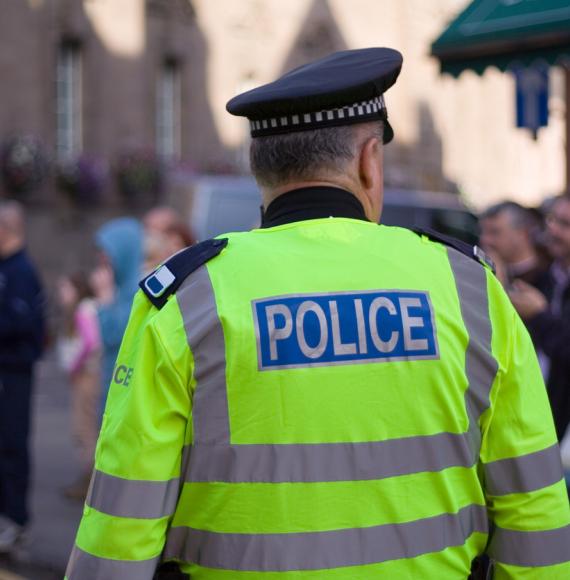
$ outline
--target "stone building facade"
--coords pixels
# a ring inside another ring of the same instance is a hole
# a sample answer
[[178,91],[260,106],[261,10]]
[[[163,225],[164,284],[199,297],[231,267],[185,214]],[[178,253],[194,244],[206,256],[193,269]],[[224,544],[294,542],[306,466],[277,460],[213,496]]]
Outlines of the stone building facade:
[[[429,46],[442,29],[465,5],[467,0],[192,0],[1,0],[0,35],[0,143],[11,135],[32,134],[40,139],[52,159],[59,160],[82,153],[102,160],[111,169],[118,155],[133,148],[157,151],[177,170],[164,199],[185,210],[188,173],[247,173],[248,122],[227,115],[224,103],[238,92],[269,81],[292,67],[335,50],[372,46],[390,46],[402,51],[405,58],[402,76],[386,98],[396,139],[386,150],[386,177],[388,185],[418,189],[460,192],[476,208],[506,197],[532,204],[565,188],[565,142],[564,75],[556,68],[551,69],[550,126],[541,130],[536,141],[526,132],[515,128],[514,82],[510,76],[490,68],[481,78],[467,71],[457,80],[439,75],[437,62],[429,56]],[[121,204],[110,179],[104,203],[94,210],[77,210],[61,200],[51,178],[39,193],[28,198],[32,229],[32,248],[49,275],[90,263],[89,234],[107,217],[145,209]]]
[[[206,95],[195,89],[206,84],[206,68],[205,42],[195,25],[195,14],[189,0],[25,0],[3,0],[0,28],[0,71],[2,75],[2,106],[0,110],[0,138],[10,134],[26,133],[36,135],[54,156],[59,157],[63,148],[70,154],[86,153],[109,160],[126,149],[135,147],[155,150],[170,146],[160,142],[162,108],[171,107],[170,115],[177,125],[171,147],[173,156],[182,159],[191,158],[194,152],[205,147],[213,151],[218,145],[213,125],[208,132]],[[66,113],[60,108],[75,108],[73,148],[62,145]],[[164,103],[169,82],[172,103]],[[201,131],[201,146],[197,148],[195,134]]]
[[238,90],[267,82],[293,67],[334,50],[372,46],[387,46],[399,49],[404,55],[404,68],[398,83],[387,95],[388,108],[396,134],[395,140],[386,150],[387,184],[430,190],[459,190],[471,204],[479,208],[502,198],[511,197],[530,204],[538,203],[546,196],[558,193],[565,187],[565,133],[564,76],[560,68],[551,68],[550,125],[541,131],[536,142],[529,132],[515,128],[515,88],[512,76],[489,68],[482,77],[466,71],[459,79],[439,75],[438,62],[429,56],[430,44],[469,1],[462,0],[290,0],[283,2],[277,0],[193,0],[198,25],[209,45],[208,91],[215,122],[223,145],[239,152],[246,139],[246,126],[239,120],[228,118],[223,105]]
[[[527,132],[514,128],[514,83],[510,76],[491,69],[482,77],[466,72],[457,80],[438,75],[437,62],[429,56],[429,44],[467,0],[287,0],[92,0],[3,0],[0,22],[0,63],[2,106],[0,110],[0,141],[13,134],[32,134],[39,137],[53,157],[82,152],[110,163],[121,152],[135,148],[158,150],[198,172],[247,172],[247,124],[226,114],[224,104],[236,92],[269,81],[277,75],[308,60],[338,49],[383,45],[399,48],[406,58],[402,76],[387,98],[396,135],[395,144],[387,150],[389,183],[430,190],[459,189],[478,206],[506,195],[533,202],[564,188],[564,86],[562,73],[553,67],[550,127],[542,130],[536,143]],[[77,136],[66,135],[60,92],[74,57],[65,52],[75,54]]]
[[[32,136],[41,141],[51,169],[40,190],[21,197],[28,208],[31,250],[50,281],[60,272],[90,267],[93,259],[92,234],[102,222],[117,215],[140,214],[150,202],[126,203],[117,195],[113,173],[118,157],[131,152],[158,153],[170,167],[194,160],[205,152],[217,152],[220,146],[205,91],[207,58],[204,38],[196,27],[195,12],[189,0],[2,0],[0,23],[0,145],[13,136]],[[56,166],[82,155],[100,165],[107,176],[102,202],[94,207],[78,207],[59,193],[54,176]],[[186,205],[179,199],[181,209]]]

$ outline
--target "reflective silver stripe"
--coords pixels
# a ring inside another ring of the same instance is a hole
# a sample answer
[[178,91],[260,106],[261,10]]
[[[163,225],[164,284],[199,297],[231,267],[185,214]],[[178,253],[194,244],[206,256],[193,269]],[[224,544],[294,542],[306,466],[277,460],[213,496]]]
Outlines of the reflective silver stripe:
[[319,482],[371,480],[422,472],[436,472],[453,466],[470,467],[478,460],[472,455],[467,434],[440,433],[435,435],[363,443],[246,445],[221,446],[211,445],[193,445],[190,457],[190,468],[186,475],[186,481],[191,482],[221,481],[238,483],[243,482]]
[[470,421],[469,428],[474,454],[479,455],[481,439],[480,429],[478,423],[481,416],[490,404],[490,393],[498,368],[498,364],[492,353],[492,331],[488,303],[486,272],[483,266],[475,262],[452,248],[447,248],[449,260],[454,277],[459,299],[462,317],[469,336],[469,340],[465,357],[465,370],[468,380],[468,388],[465,394],[465,402]]
[[505,564],[524,567],[547,566],[570,562],[570,525],[553,530],[525,532],[496,528],[489,549],[490,556],[500,562]]
[[188,472],[190,464],[190,459],[193,445],[189,444],[185,444],[182,450],[181,469],[180,484],[184,481],[185,476]]
[[163,482],[132,480],[124,479],[95,470],[93,474],[86,502],[88,506],[104,513],[119,517],[142,519],[153,519],[172,515],[175,510],[180,484],[180,479],[178,478]]
[[328,569],[369,564],[405,558],[413,558],[427,553],[438,552],[453,546],[461,546],[475,532],[487,533],[486,507],[478,505],[471,505],[454,514],[444,514],[433,517],[400,524],[389,524],[380,526],[319,532],[276,534],[226,534],[179,527],[171,528],[165,552],[165,558],[175,558],[207,567],[241,571],[256,571],[260,572]]
[[559,445],[555,444],[549,448],[533,453],[517,457],[499,460],[484,464],[487,491],[493,495],[502,495],[529,492],[555,484],[563,478],[563,473]]
[[194,357],[194,375],[196,382],[196,390],[193,401],[193,414],[194,442],[206,444],[230,444],[230,437],[228,407],[226,387],[226,366],[224,334],[218,315],[214,293],[206,266],[203,266],[187,278],[177,293],[177,299],[183,319],[188,342]]
[[66,572],[66,580],[152,580],[159,561],[159,557],[148,560],[138,561],[113,560],[94,556],[74,546]]

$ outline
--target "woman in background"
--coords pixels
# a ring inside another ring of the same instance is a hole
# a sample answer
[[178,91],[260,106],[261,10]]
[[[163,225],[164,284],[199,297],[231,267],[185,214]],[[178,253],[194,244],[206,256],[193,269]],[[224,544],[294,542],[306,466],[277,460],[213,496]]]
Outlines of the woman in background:
[[63,332],[59,340],[58,347],[60,364],[67,376],[71,389],[72,411],[72,426],[79,453],[81,473],[77,482],[64,489],[64,493],[68,498],[81,500],[85,498],[94,461],[95,448],[98,435],[99,420],[98,415],[101,386],[100,370],[101,362],[101,341],[96,308],[87,277],[81,273],[77,273],[61,280],[59,284],[59,301],[63,311]]

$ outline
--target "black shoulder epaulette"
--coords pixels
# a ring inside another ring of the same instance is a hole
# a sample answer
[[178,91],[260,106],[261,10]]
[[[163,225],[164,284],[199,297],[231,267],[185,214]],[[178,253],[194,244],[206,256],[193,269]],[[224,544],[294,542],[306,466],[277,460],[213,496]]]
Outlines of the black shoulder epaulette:
[[209,239],[187,248],[175,254],[139,283],[141,289],[156,308],[160,309],[166,304],[167,300],[180,286],[186,278],[201,266],[222,252],[229,242],[227,238]]
[[430,239],[441,243],[450,247],[490,268],[494,274],[496,273],[495,264],[479,246],[469,244],[453,237],[442,234],[428,228],[424,228],[414,227],[413,230],[417,234],[426,236]]

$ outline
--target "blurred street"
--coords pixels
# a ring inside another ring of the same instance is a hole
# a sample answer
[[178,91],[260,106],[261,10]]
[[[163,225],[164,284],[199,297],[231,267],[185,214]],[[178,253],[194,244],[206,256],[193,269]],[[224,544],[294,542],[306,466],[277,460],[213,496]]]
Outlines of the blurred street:
[[79,502],[71,502],[63,497],[61,490],[78,476],[78,468],[74,453],[69,416],[69,396],[68,387],[53,360],[47,359],[39,363],[33,407],[33,457],[32,522],[30,527],[28,545],[12,560],[0,557],[0,580],[61,580],[73,542],[82,507]]

